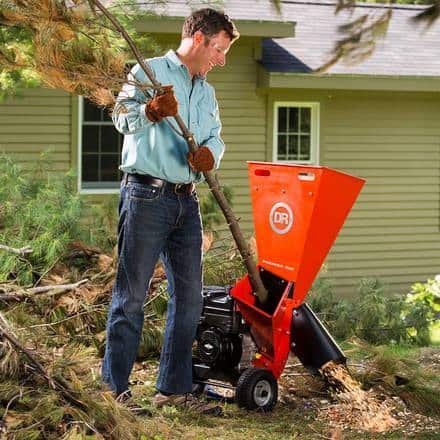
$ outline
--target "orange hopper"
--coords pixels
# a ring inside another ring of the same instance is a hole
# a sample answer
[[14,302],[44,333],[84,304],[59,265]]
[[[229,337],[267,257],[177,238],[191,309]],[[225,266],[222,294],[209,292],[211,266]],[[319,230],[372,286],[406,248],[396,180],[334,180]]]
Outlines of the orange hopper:
[[[258,303],[257,299],[253,293],[247,276],[237,283],[231,290],[231,295],[236,299],[238,308],[248,324],[260,350],[259,354],[254,362],[255,366],[272,370],[276,378],[281,373],[293,339],[295,347],[294,330],[299,318],[315,322],[315,317],[311,317],[312,312],[305,306],[301,306],[315,278],[364,183],[364,180],[327,167],[284,164],[261,162],[249,162],[248,166],[258,255],[258,264],[264,282],[268,273],[277,280],[277,284],[282,290],[269,307]],[[307,364],[307,359],[311,356],[309,347],[305,348],[302,336],[297,350],[306,352],[303,363]],[[324,330],[319,330],[319,340],[327,339]],[[308,361],[312,365],[319,365],[320,359]],[[272,293],[270,286],[266,286],[269,291],[269,299]],[[325,341],[323,351],[330,344]],[[295,324],[295,312],[299,317]],[[296,353],[301,359],[301,353]],[[324,353],[320,358],[325,359]]]

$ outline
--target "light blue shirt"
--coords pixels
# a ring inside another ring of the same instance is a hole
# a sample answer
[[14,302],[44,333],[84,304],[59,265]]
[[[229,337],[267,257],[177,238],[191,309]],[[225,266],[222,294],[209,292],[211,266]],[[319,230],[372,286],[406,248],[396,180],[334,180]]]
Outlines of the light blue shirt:
[[[119,93],[113,116],[114,125],[119,132],[125,135],[122,152],[121,170],[128,173],[148,174],[175,183],[199,182],[204,179],[202,173],[194,173],[187,162],[188,146],[184,138],[178,134],[169,126],[168,122],[180,131],[173,117],[169,117],[158,123],[150,122],[145,114],[145,104],[148,98],[141,90],[129,82],[134,77],[142,83],[151,83],[142,69],[137,63],[128,76],[128,81]],[[186,66],[180,61],[175,52],[171,50],[164,56],[147,60],[157,79],[162,85],[172,84],[178,104],[178,112],[189,129],[193,134],[197,143],[209,147],[215,159],[215,167],[218,168],[225,146],[220,136],[221,128],[218,106],[213,87],[209,85],[204,77],[196,77],[192,80]]]

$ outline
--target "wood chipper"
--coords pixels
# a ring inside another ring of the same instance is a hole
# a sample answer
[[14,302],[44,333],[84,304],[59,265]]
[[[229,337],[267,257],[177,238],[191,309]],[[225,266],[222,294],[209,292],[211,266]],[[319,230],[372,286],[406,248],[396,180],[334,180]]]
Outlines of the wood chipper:
[[248,165],[258,257],[257,267],[268,296],[263,305],[253,290],[248,274],[231,287],[208,286],[204,288],[204,302],[201,320],[198,326],[193,364],[195,388],[204,389],[206,385],[228,387],[235,391],[235,400],[241,407],[271,411],[277,402],[277,380],[282,372],[291,350],[312,374],[318,374],[321,367],[330,361],[345,363],[345,357],[341,350],[311,309],[304,301],[319,270],[363,185],[365,180],[325,167],[258,162],[249,162]]

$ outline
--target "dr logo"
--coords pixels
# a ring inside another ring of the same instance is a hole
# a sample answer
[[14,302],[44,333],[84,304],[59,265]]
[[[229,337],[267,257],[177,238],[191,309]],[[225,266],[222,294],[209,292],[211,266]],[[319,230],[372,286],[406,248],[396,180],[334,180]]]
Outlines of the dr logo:
[[273,231],[278,234],[282,235],[287,233],[291,228],[293,224],[293,214],[292,210],[288,204],[281,202],[275,203],[271,209],[269,217],[270,225]]

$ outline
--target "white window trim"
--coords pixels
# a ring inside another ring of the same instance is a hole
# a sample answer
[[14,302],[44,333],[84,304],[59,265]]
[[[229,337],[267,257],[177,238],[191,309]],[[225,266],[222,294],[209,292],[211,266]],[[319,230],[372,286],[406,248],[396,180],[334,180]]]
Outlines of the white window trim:
[[82,188],[82,142],[83,122],[84,100],[82,96],[78,96],[78,149],[77,147],[78,154],[77,160],[78,166],[78,173],[77,171],[78,178],[77,185],[79,194],[85,195],[90,194],[119,194],[119,188],[99,189],[86,189]]
[[[319,155],[320,147],[319,142],[320,134],[319,130],[320,116],[320,104],[316,102],[290,101],[274,101],[273,118],[273,142],[272,161],[281,163],[304,164],[319,165]],[[311,156],[310,160],[277,160],[278,140],[278,109],[281,107],[302,107],[311,108]]]

